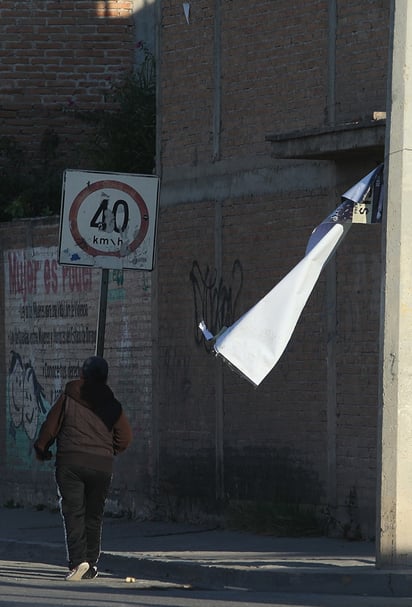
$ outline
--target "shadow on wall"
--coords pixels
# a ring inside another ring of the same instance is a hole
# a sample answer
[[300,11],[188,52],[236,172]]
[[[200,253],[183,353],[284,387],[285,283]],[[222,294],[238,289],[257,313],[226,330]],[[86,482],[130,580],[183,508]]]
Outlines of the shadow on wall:
[[[322,484],[316,473],[297,459],[289,449],[261,448],[251,445],[246,449],[225,448],[225,495],[227,501],[249,500],[282,504],[307,505],[316,505],[322,502],[324,491]],[[178,498],[190,500],[203,499],[211,504],[215,499],[215,469],[213,448],[191,449],[190,458],[176,453],[174,449],[162,449],[160,455],[162,462],[162,478],[160,484],[165,494]]]

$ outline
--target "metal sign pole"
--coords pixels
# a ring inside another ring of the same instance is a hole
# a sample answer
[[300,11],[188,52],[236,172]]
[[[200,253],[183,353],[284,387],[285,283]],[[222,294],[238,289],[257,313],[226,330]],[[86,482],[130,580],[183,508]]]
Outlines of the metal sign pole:
[[97,330],[96,345],[95,354],[98,356],[103,356],[104,351],[105,329],[106,321],[107,299],[109,273],[109,269],[102,269],[101,280],[100,294],[98,315]]

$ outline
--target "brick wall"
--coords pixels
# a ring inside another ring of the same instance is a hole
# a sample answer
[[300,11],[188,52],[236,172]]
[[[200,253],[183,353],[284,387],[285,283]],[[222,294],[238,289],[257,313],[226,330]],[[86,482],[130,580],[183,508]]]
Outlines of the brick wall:
[[[136,55],[134,0],[86,1],[67,2],[59,0],[19,1],[6,0],[1,3],[2,43],[0,51],[0,119],[2,135],[13,137],[37,159],[41,158],[41,141],[46,129],[53,129],[60,139],[56,163],[63,168],[84,168],[82,151],[88,136],[88,128],[76,116],[76,110],[96,110],[106,100],[112,84],[133,67]],[[109,289],[108,322],[105,352],[111,367],[111,380],[120,400],[124,403],[133,423],[136,439],[128,452],[118,462],[110,507],[138,511],[150,491],[152,468],[151,453],[147,446],[151,440],[151,275],[126,272],[111,272]],[[12,333],[2,332],[1,390],[6,398],[9,380],[10,350],[19,348],[24,363],[32,365],[45,392],[46,410],[67,377],[52,377],[58,367],[62,375],[69,373],[69,366],[77,367],[83,357],[94,351],[99,285],[99,272],[93,271],[86,291],[76,292],[81,283],[56,265],[56,248],[58,240],[57,219],[18,222],[1,226],[2,274],[1,302],[4,317],[15,326],[22,293],[18,292],[13,296],[4,292],[8,261],[7,251],[15,251],[17,261],[34,260],[38,263],[39,294],[27,293],[28,311],[32,296],[40,298],[40,305],[74,303],[84,298],[88,313],[87,318],[74,318],[80,330],[86,326],[89,338],[88,344],[73,344],[73,349],[55,343],[48,350],[38,344],[11,343]],[[35,503],[56,499],[50,470],[46,471],[31,460],[31,438],[23,425],[15,426],[6,405],[1,412],[3,478],[2,497]],[[38,321],[30,317],[22,322],[21,339],[38,331]],[[42,319],[42,332],[49,332],[49,325],[66,328],[68,322]],[[47,266],[50,270],[49,292],[45,293]],[[43,411],[39,409],[38,425],[42,421]],[[83,272],[73,271],[78,279]]]
[[337,122],[356,121],[366,117],[370,119],[373,111],[385,111],[386,105],[386,69],[388,57],[389,15],[389,0],[366,0],[359,2],[342,0],[337,3],[336,75]]
[[[20,221],[0,225],[1,258],[0,289],[1,312],[4,322],[0,345],[0,388],[4,405],[0,412],[2,486],[0,492],[3,502],[12,499],[20,503],[53,504],[56,499],[52,465],[38,463],[34,458],[32,446],[44,417],[67,381],[77,377],[83,360],[95,352],[101,271],[87,267],[61,266],[57,265],[58,223],[56,218]],[[123,510],[139,514],[150,496],[153,471],[151,446],[152,436],[152,352],[151,275],[146,272],[113,270],[109,272],[108,296],[104,354],[109,363],[109,382],[124,407],[133,427],[134,441],[127,451],[116,460],[114,480],[108,508],[114,511]]]
[[356,519],[361,515],[364,522],[370,521],[370,535],[374,534],[373,528],[375,507],[378,394],[379,381],[378,373],[380,301],[380,282],[381,226],[374,225],[363,231],[361,226],[354,226],[343,246],[338,258],[337,277],[338,326],[337,331],[337,444],[337,502],[347,515]]
[[86,136],[85,124],[74,118],[74,110],[95,109],[101,105],[110,89],[110,85],[131,68],[134,61],[133,0],[113,0],[109,2],[78,0],[73,2],[52,0],[5,0],[0,7],[0,17],[2,25],[2,43],[0,51],[0,119],[2,134],[15,137],[37,156],[42,136],[47,127],[55,130],[61,141],[59,152],[66,160],[66,164],[78,168],[80,143]]
[[[111,322],[107,350],[119,396],[129,403],[129,394],[138,395],[128,407],[139,438],[120,461],[112,500],[136,512],[155,487],[161,503],[172,509],[174,517],[207,509],[222,498],[312,504],[328,513],[331,532],[373,535],[376,471],[375,457],[378,356],[380,226],[353,228],[336,256],[336,274],[324,272],[306,307],[287,350],[272,373],[257,390],[209,354],[196,325],[204,317],[213,332],[235,320],[279,281],[301,259],[311,230],[337,205],[339,194],[374,167],[376,158],[358,156],[357,162],[272,159],[267,134],[322,129],[328,124],[332,89],[336,100],[336,122],[353,122],[385,107],[389,1],[337,2],[336,45],[332,54],[327,0],[221,1],[201,0],[191,6],[189,25],[180,3],[163,2],[160,29],[159,135],[158,170],[162,177],[162,205],[159,224],[157,268],[153,275],[131,273],[112,277]],[[130,2],[6,2],[0,8],[5,37],[1,64],[0,113],[4,134],[17,134],[29,145],[35,145],[46,126],[55,126],[65,141],[65,155],[73,151],[84,126],[73,123],[73,105],[100,104],[111,80],[133,63]],[[57,224],[33,220],[2,227],[2,249],[26,252],[56,246]],[[43,495],[46,479],[36,464],[27,471],[6,470],[4,487],[16,489],[15,478],[36,499]],[[1,345],[3,394],[6,390],[10,350],[6,330]],[[11,428],[5,410],[0,426],[5,437]],[[336,309],[331,311],[331,280],[337,291]],[[0,300],[4,316],[11,298],[5,292]],[[329,357],[331,336],[335,342],[333,360]],[[93,290],[90,307],[95,308],[97,293]],[[36,351],[34,361],[41,360],[42,353]],[[9,457],[5,440],[2,455]]]
[[[386,103],[386,78],[389,0],[353,2],[337,1],[335,81],[328,83],[328,61],[332,61],[328,35],[328,4],[326,0],[261,1],[252,3],[241,0],[236,2],[222,2],[220,10],[220,35],[215,40],[215,3],[203,1],[191,7],[190,24],[186,23],[182,7],[174,3],[164,2],[162,15],[161,75],[162,161],[164,167],[208,163],[213,157],[213,119],[216,108],[216,87],[220,87],[221,103],[221,160],[270,152],[264,137],[270,133],[281,134],[299,129],[315,129],[327,124],[328,89],[333,86],[336,97],[336,119],[337,123],[354,122],[366,117],[370,118],[375,110],[384,111]],[[220,66],[221,80],[215,80],[216,65]]]
[[[223,409],[224,497],[230,500],[253,500],[316,505],[330,519],[330,533],[373,535],[376,473],[376,433],[378,394],[378,356],[381,226],[354,226],[336,256],[337,307],[335,321],[337,346],[335,363],[327,360],[328,287],[325,272],[321,277],[305,308],[286,351],[275,368],[257,390],[227,367],[223,368],[222,405]],[[217,433],[216,416],[219,405],[219,362],[208,350],[195,327],[204,318],[212,332],[231,324],[274,286],[302,257],[312,228],[329,213],[331,192],[314,191],[310,194],[297,192],[275,203],[269,198],[230,200],[221,205],[223,254],[221,280],[216,275],[214,208],[211,203],[170,207],[161,211],[160,226],[158,282],[159,293],[160,393],[159,416],[159,463],[161,494],[178,499],[179,505],[214,501],[216,493],[215,461]],[[331,412],[328,403],[328,367],[335,364],[337,397]],[[335,468],[336,499],[330,501],[329,472],[330,464]],[[330,419],[331,414],[336,415],[333,444],[336,454],[331,454]]]
[[[324,513],[330,533],[374,536],[380,268],[380,226],[354,227],[336,255],[334,265],[323,274],[304,311],[288,348],[271,374],[255,389],[225,366],[221,380],[220,362],[208,353],[195,329],[202,313],[213,332],[234,321],[273,287],[302,257],[311,231],[338,203],[340,194],[374,167],[380,153],[324,162],[326,176],[319,180],[318,165],[305,159],[290,180],[285,174],[296,165],[296,159],[271,160],[266,136],[299,130],[322,131],[334,115],[337,124],[371,118],[373,110],[385,110],[389,2],[337,2],[336,21],[332,24],[328,1],[262,2],[203,2],[191,6],[189,25],[180,6],[166,2],[162,5],[161,51],[160,166],[164,177],[162,191],[169,204],[161,212],[158,267],[160,368],[159,467],[163,490],[181,506],[222,497],[232,499],[314,504]],[[243,191],[237,187],[241,174]]]

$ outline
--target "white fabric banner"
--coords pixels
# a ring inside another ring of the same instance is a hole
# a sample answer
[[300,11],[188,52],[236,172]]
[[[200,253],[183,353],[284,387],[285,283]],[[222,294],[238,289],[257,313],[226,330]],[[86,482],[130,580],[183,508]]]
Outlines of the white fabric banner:
[[[312,233],[307,246],[305,256],[271,291],[229,328],[221,332],[214,338],[207,329],[204,320],[198,325],[207,340],[215,339],[214,350],[257,387],[275,365],[284,351],[290,339],[304,307],[316,283],[323,268],[353,223],[353,205],[364,202],[367,196],[372,200],[381,201],[381,178],[384,165],[381,165],[343,195],[343,201],[336,210],[323,221]],[[374,186],[379,176],[379,191],[374,195]],[[376,211],[369,207],[365,213],[373,212],[376,217]]]
[[255,385],[259,385],[277,362],[290,339],[300,315],[310,295],[324,265],[345,233],[345,228],[340,224],[335,224],[316,246],[270,292],[217,339],[215,343],[215,351],[232,364]]

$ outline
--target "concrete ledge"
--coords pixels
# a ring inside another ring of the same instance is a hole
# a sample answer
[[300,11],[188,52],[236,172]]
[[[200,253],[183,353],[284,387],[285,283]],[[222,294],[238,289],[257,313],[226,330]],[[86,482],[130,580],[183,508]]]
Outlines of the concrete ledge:
[[241,198],[253,195],[274,195],[301,190],[328,189],[334,186],[333,178],[335,173],[331,169],[331,163],[312,159],[311,163],[306,160],[282,160],[274,161],[270,156],[240,158],[195,166],[183,166],[170,169],[164,169],[162,176],[162,183],[160,191],[161,206],[170,206],[181,203],[207,201],[222,201],[233,198]]
[[266,136],[266,140],[272,143],[272,154],[273,158],[290,159],[305,159],[334,160],[343,159],[348,156],[353,157],[357,155],[369,156],[378,162],[382,162],[384,157],[386,126],[385,119],[362,122],[349,123],[322,129],[292,132],[280,135],[270,134]]

